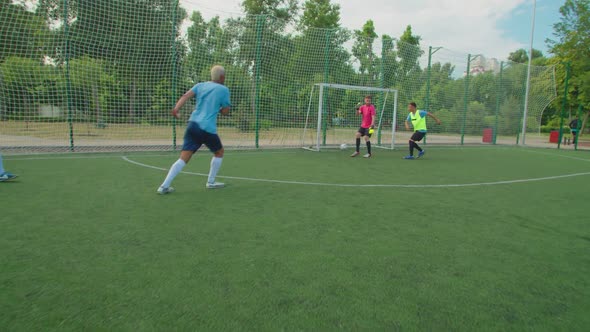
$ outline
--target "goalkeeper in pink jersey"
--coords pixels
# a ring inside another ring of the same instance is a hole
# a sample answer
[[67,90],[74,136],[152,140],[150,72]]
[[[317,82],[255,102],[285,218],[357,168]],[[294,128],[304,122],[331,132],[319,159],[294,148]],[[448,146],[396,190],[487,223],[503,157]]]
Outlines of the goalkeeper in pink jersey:
[[350,157],[357,157],[360,153],[360,147],[361,137],[365,138],[367,149],[367,154],[364,155],[364,158],[369,158],[372,156],[371,151],[371,145],[370,138],[373,132],[375,123],[376,115],[375,107],[372,103],[372,97],[368,94],[364,99],[365,104],[361,105],[357,105],[357,112],[362,116],[362,120],[361,125],[355,136],[356,140],[356,151]]

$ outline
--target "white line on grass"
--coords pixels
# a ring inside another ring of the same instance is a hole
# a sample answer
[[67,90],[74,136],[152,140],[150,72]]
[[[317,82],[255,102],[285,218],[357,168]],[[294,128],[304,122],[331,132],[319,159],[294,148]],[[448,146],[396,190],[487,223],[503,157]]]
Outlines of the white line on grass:
[[[335,183],[313,182],[294,181],[284,180],[278,180],[259,178],[224,176],[217,176],[220,178],[249,181],[284,184],[305,185],[321,186],[344,187],[382,187],[387,188],[391,187],[396,188],[433,188],[462,187],[485,186],[508,184],[534,182],[559,179],[582,176],[590,175],[590,172],[586,172],[582,173],[578,173],[554,176],[535,178],[488,182],[457,184],[345,184]],[[145,164],[132,160],[127,157],[123,156],[122,159],[132,164],[143,167],[167,172],[168,169],[151,165]],[[191,172],[181,172],[185,174],[200,176],[208,176],[208,174]]]
[[[17,161],[40,160],[47,160],[80,159],[100,159],[117,158],[121,158],[121,155],[115,155],[108,153],[104,155],[83,155],[61,156],[28,157],[21,157],[3,156],[6,160]],[[240,150],[236,150],[231,152],[234,154],[246,154],[250,155],[267,154],[292,154],[300,150],[284,151],[256,151]],[[140,151],[136,154],[142,157],[164,157],[171,156],[178,157],[179,151],[170,151],[170,152],[155,154],[142,154]]]
[[561,155],[556,154],[552,153],[543,152],[530,150],[523,150],[529,153],[545,155],[558,157],[570,159],[587,162],[590,162],[590,159],[574,157],[573,156]]

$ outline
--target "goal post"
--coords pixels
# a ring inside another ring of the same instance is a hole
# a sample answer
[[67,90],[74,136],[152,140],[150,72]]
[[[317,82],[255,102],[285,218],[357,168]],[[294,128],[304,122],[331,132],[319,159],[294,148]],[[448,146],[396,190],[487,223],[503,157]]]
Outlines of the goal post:
[[317,83],[312,86],[300,145],[305,149],[313,151],[319,151],[323,148],[337,147],[343,144],[353,144],[355,131],[360,127],[361,120],[355,107],[359,102],[363,103],[365,95],[371,95],[376,111],[376,123],[375,132],[371,140],[374,147],[378,148],[391,149],[395,148],[395,141],[398,95],[398,90],[394,89],[327,83]]

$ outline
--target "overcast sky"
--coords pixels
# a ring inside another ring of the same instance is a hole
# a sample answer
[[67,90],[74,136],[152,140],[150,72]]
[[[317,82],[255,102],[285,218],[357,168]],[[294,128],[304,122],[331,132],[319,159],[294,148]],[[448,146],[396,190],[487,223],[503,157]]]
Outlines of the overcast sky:
[[[528,49],[530,40],[533,0],[353,0],[331,0],[341,5],[341,25],[351,30],[358,29],[369,19],[374,20],[378,35],[386,34],[396,37],[400,36],[408,24],[412,25],[414,34],[422,36],[422,46],[440,46],[461,53],[483,54],[487,57],[494,57],[501,60],[505,59],[509,53],[519,48]],[[566,0],[537,0],[535,31],[533,46],[547,54],[546,39],[552,37],[552,27],[559,19],[559,8]],[[240,4],[243,0],[180,0],[181,5],[190,13],[194,10],[200,11],[206,19],[218,16],[225,18],[243,15]]]

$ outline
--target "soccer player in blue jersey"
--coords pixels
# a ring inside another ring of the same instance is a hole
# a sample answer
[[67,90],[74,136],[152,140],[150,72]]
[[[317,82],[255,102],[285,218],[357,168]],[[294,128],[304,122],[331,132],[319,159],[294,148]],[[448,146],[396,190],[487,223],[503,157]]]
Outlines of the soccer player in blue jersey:
[[173,180],[190,160],[193,155],[204,143],[214,155],[211,161],[207,184],[206,188],[212,189],[225,187],[223,183],[215,182],[215,178],[222,163],[224,151],[221,141],[217,133],[217,119],[218,113],[225,115],[229,114],[230,106],[230,93],[228,88],[224,86],[225,78],[225,71],[223,67],[219,66],[214,66],[211,70],[211,81],[199,83],[185,93],[178,101],[172,111],[174,117],[179,118],[179,112],[182,106],[192,97],[196,97],[196,108],[192,113],[189,119],[187,128],[185,132],[183,145],[180,157],[171,167],[164,181],[157,191],[160,194],[167,194],[173,192],[174,188],[170,186]]
[[411,102],[408,106],[409,115],[406,120],[405,125],[406,130],[410,130],[409,122],[410,124],[411,122],[414,132],[409,141],[409,150],[410,154],[403,159],[414,159],[414,147],[419,151],[418,158],[424,156],[425,152],[417,143],[422,140],[425,136],[427,132],[426,120],[426,116],[433,118],[440,126],[441,122],[437,117],[431,113],[427,111],[421,110],[417,111],[417,106],[415,102]]
[[11,180],[17,177],[18,176],[8,172],[4,170],[2,156],[0,153],[0,182],[3,182]]

